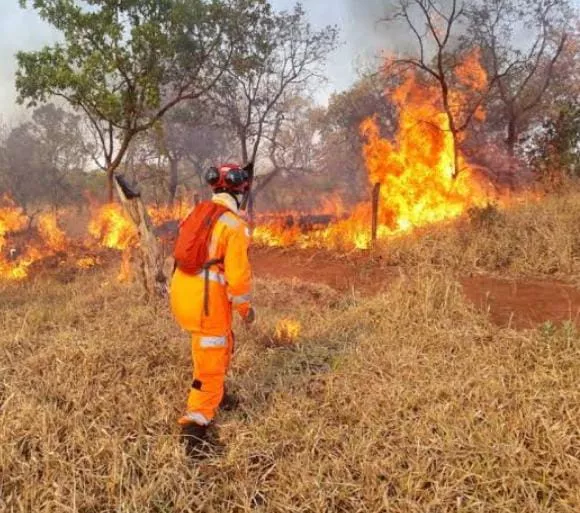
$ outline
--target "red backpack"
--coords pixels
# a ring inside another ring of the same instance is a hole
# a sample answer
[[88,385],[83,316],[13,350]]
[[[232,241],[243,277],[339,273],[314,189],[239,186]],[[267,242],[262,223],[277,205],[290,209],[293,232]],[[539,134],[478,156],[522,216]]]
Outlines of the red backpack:
[[185,219],[181,222],[178,236],[175,244],[174,255],[176,266],[183,272],[187,274],[194,275],[199,273],[210,265],[220,262],[208,262],[208,251],[213,229],[217,221],[223,214],[229,210],[228,208],[210,201],[206,201],[198,204]]

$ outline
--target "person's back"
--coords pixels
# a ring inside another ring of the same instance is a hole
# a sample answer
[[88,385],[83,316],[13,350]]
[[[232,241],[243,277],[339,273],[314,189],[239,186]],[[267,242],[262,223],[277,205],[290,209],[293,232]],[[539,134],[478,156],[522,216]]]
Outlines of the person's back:
[[[200,270],[197,265],[187,266],[183,251],[175,257],[177,265],[171,283],[171,307],[178,324],[192,334],[192,350],[194,373],[186,414],[179,420],[185,434],[202,440],[207,427],[213,420],[224,394],[224,382],[233,349],[232,316],[234,309],[245,321],[252,322],[254,315],[251,303],[252,274],[248,256],[250,234],[247,225],[238,212],[241,194],[246,193],[248,185],[247,174],[236,165],[225,165],[218,169],[212,168],[207,177],[214,191],[212,202],[221,208],[215,220],[207,220],[213,223],[207,245],[206,260]],[[197,226],[201,236],[203,223],[191,223],[183,222],[176,246],[176,253],[180,246],[180,238],[194,239],[199,234],[186,232],[188,226]]]

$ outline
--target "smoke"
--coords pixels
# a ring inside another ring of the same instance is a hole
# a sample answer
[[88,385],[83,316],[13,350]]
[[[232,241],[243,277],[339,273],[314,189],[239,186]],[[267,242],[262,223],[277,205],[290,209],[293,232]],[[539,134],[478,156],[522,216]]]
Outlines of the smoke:
[[346,9],[349,22],[345,26],[346,36],[354,58],[362,69],[375,67],[382,62],[384,54],[401,53],[411,50],[413,42],[409,36],[409,30],[400,24],[389,23],[386,19],[393,11],[398,2],[394,0],[366,0],[362,2],[358,0],[344,0],[346,4]]
[[0,48],[0,105],[2,105],[2,114],[7,120],[16,121],[25,117],[26,109],[16,104],[15,76],[16,68],[16,53],[21,50],[34,50],[58,40],[59,36],[58,32],[41,20],[37,13],[30,8],[24,9],[20,8],[17,0],[3,0],[2,5],[2,13],[0,17],[0,31],[2,35],[2,44]]

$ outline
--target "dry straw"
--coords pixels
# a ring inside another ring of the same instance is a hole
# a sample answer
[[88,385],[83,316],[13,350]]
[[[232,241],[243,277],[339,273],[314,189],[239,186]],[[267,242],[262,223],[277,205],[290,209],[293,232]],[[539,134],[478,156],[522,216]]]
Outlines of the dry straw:
[[[242,400],[238,408],[219,417],[219,435],[224,447],[205,461],[193,464],[184,457],[175,422],[184,404],[190,376],[188,339],[176,328],[164,304],[139,306],[138,291],[106,281],[113,273],[90,271],[65,284],[46,276],[22,285],[4,285],[0,296],[0,511],[15,512],[322,512],[521,512],[580,512],[580,347],[576,328],[571,325],[519,332],[497,328],[465,302],[456,280],[458,269],[496,269],[519,273],[554,273],[577,277],[578,205],[566,198],[559,204],[547,201],[545,213],[522,210],[486,229],[432,233],[423,241],[402,242],[388,256],[407,267],[406,278],[395,281],[383,297],[344,297],[325,287],[293,282],[259,282],[257,288],[259,323],[253,331],[238,330],[237,351],[230,386]],[[300,344],[267,348],[260,341],[287,317],[301,323]]]

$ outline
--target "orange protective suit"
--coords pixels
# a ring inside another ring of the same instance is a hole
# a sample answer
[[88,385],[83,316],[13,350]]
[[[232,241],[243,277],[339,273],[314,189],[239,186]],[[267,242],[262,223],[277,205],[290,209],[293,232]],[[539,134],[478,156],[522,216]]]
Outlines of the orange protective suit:
[[226,193],[215,194],[212,201],[225,206],[230,210],[220,216],[213,229],[207,260],[224,260],[210,267],[208,275],[208,316],[204,309],[205,277],[204,272],[194,276],[186,274],[177,268],[173,276],[170,289],[171,305],[174,316],[181,327],[192,334],[193,381],[188,399],[186,414],[179,420],[180,424],[194,423],[207,426],[214,417],[223,397],[225,377],[230,363],[234,342],[232,330],[232,314],[235,309],[243,319],[248,316],[251,306],[252,273],[248,257],[250,237],[248,226],[239,215],[235,200]]

